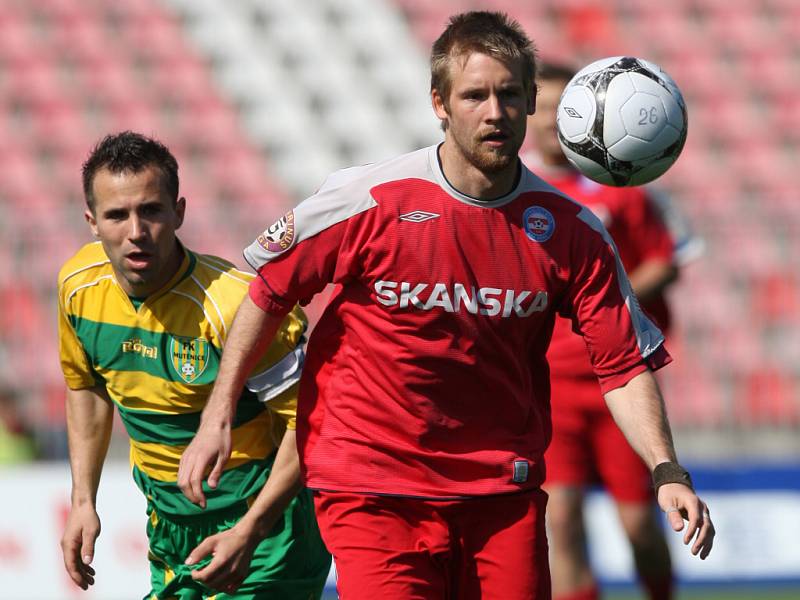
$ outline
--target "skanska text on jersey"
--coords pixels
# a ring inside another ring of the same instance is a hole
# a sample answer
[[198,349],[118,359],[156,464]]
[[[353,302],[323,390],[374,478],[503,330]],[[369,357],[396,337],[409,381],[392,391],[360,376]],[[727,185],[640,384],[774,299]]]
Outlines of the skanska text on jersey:
[[469,313],[491,316],[509,317],[513,314],[519,317],[527,317],[536,312],[543,312],[548,306],[548,294],[544,291],[533,292],[526,290],[519,291],[508,289],[482,287],[477,289],[473,286],[468,287],[460,283],[449,285],[442,283],[415,283],[380,280],[374,283],[377,301],[386,306],[397,306],[401,308],[413,307],[424,310],[442,309],[446,312],[456,313],[464,310]]

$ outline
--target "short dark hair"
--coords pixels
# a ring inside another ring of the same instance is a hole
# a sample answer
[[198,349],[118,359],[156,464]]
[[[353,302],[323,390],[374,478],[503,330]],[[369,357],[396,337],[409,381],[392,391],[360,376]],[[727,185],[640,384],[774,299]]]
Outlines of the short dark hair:
[[540,61],[537,71],[537,80],[560,81],[568,82],[577,74],[577,69],[566,63],[550,61]]
[[431,74],[431,90],[436,89],[447,107],[452,84],[450,73],[450,67],[453,59],[465,57],[472,53],[478,52],[503,61],[522,59],[523,65],[523,82],[532,94],[536,75],[536,62],[534,45],[517,21],[500,12],[480,11],[472,11],[455,15],[450,18],[447,28],[433,44],[430,60]]
[[179,190],[178,163],[167,147],[159,141],[131,131],[107,135],[96,145],[82,167],[82,178],[84,195],[89,209],[94,211],[93,180],[98,171],[104,168],[115,174],[126,172],[138,173],[150,166],[156,166],[162,173],[161,183],[165,191],[173,202],[177,202]]

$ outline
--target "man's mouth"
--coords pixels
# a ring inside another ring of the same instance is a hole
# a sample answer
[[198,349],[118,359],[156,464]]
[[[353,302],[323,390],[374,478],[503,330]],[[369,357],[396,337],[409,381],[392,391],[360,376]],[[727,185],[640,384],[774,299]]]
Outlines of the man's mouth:
[[153,255],[151,253],[143,251],[134,251],[126,254],[126,258],[131,266],[135,269],[138,268],[143,268],[149,265]]
[[502,131],[496,131],[484,135],[481,137],[481,141],[489,143],[491,145],[500,145],[504,143],[509,140],[510,136]]

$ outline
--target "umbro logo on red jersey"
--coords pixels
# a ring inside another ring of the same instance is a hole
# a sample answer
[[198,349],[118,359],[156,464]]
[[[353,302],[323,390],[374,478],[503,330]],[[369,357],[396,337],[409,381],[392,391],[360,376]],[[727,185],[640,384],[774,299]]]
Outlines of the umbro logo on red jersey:
[[425,221],[436,218],[440,216],[439,214],[418,210],[398,216],[400,220],[417,223]]

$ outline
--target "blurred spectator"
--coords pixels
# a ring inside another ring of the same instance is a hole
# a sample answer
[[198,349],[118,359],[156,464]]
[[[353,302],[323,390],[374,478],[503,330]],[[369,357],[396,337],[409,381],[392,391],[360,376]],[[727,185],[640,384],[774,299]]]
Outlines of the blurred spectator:
[[19,409],[18,396],[11,388],[0,385],[0,466],[4,466],[31,461],[36,457],[36,446],[28,427]]
[[[546,490],[550,496],[548,515],[553,597],[558,600],[598,600],[599,591],[588,562],[583,510],[584,495],[591,484],[601,482],[615,501],[622,526],[630,542],[639,578],[650,600],[669,600],[672,596],[672,570],[668,546],[654,509],[655,505],[648,468],[635,453],[615,423],[605,403],[587,352],[584,340],[572,330],[569,319],[557,318],[548,355],[551,372],[552,441],[545,455],[547,470]],[[587,207],[603,222],[616,243],[619,255],[639,300],[663,332],[670,325],[669,311],[662,292],[677,278],[676,243],[666,225],[660,206],[671,208],[664,202],[658,204],[641,188],[620,188],[604,186],[590,181],[571,166],[561,149],[556,132],[557,107],[562,91],[576,72],[568,66],[545,62],[541,64],[537,76],[538,89],[537,112],[528,119],[528,132],[536,145],[536,152],[523,158],[547,181]],[[673,220],[679,220],[673,207]],[[692,239],[688,233],[681,238]]]

